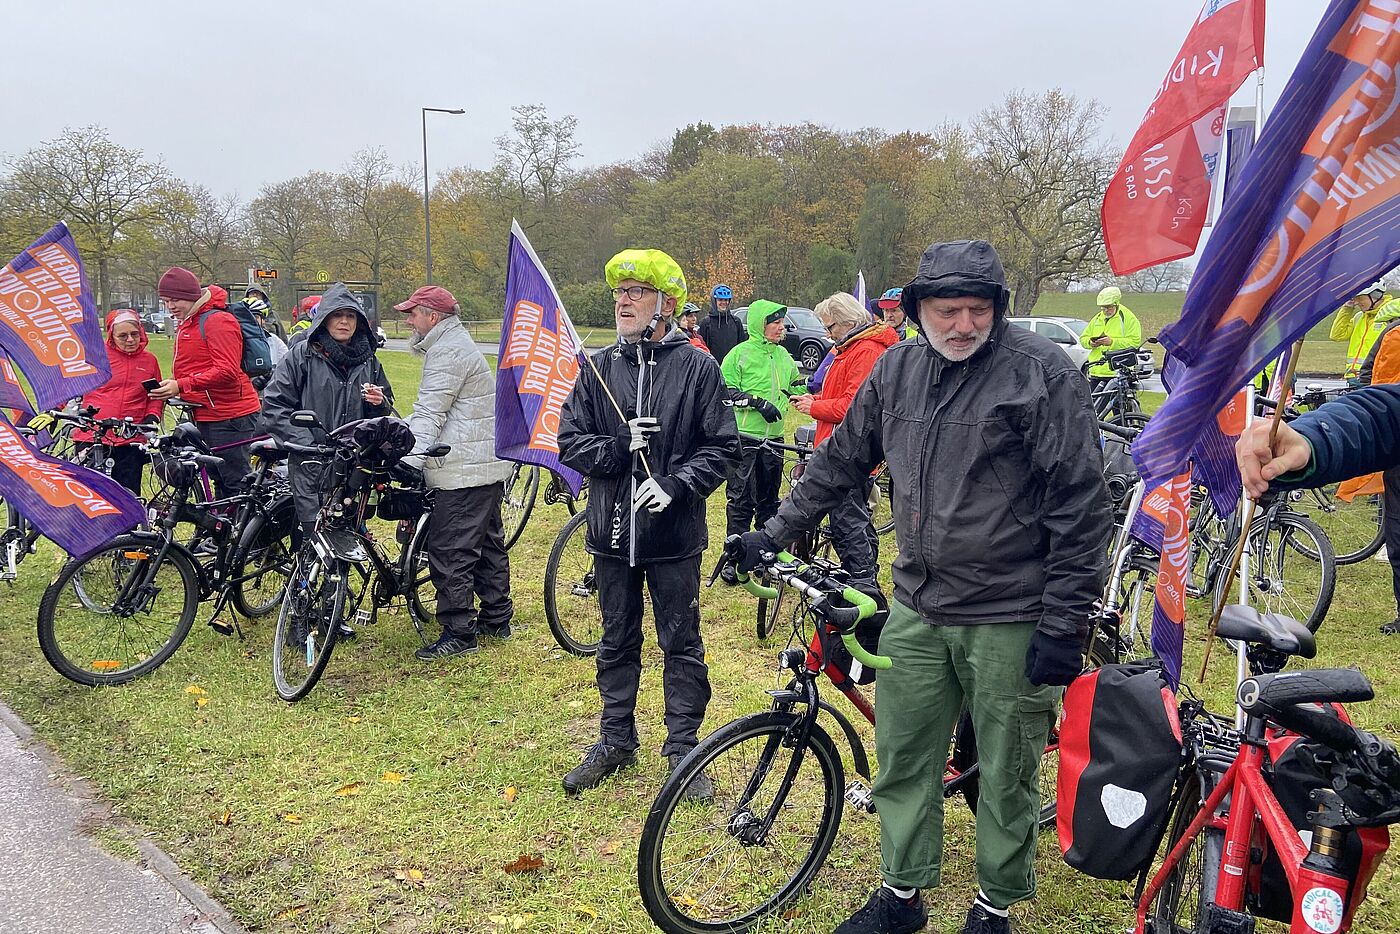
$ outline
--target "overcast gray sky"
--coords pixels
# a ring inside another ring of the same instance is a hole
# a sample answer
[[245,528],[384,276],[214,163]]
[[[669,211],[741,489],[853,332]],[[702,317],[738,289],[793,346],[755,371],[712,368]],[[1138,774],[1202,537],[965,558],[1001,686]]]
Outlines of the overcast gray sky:
[[[1121,146],[1129,139],[1201,5],[1200,0],[933,0],[894,2],[835,0],[722,0],[642,3],[536,0],[491,3],[438,0],[246,0],[85,2],[51,0],[13,11],[0,73],[6,95],[0,130],[0,157],[12,157],[72,126],[101,123],[118,142],[160,157],[181,178],[248,199],[263,185],[315,169],[336,170],[361,148],[382,145],[396,162],[421,164],[420,106],[465,107],[467,116],[429,115],[430,168],[491,163],[494,139],[508,130],[511,105],[542,102],[553,116],[576,114],[585,164],[632,158],[688,123],[819,123],[838,128],[928,129],[946,120],[964,121],[1014,88],[1060,87],[1108,106],[1106,134]],[[1276,98],[1322,14],[1324,0],[1272,0],[1266,30],[1267,100]],[[1253,102],[1248,86],[1235,103]]]

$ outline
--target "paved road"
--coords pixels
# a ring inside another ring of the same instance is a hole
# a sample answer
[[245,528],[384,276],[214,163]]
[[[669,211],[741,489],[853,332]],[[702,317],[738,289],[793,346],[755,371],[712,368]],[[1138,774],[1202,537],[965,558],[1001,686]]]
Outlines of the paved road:
[[[1345,387],[1346,383],[1343,379],[1329,378],[1313,378],[1301,376],[1296,379],[1297,386],[1301,388],[1316,386],[1326,389],[1336,389]],[[1166,392],[1165,388],[1161,382],[1160,373],[1144,381],[1142,388],[1146,391],[1157,392]]]
[[[85,829],[106,820],[104,807],[85,794],[86,787],[52,771],[47,753],[41,758],[16,734],[28,731],[0,704],[0,934],[231,934],[240,930],[187,879],[178,878],[184,893],[164,875],[179,876],[165,855],[147,847],[145,865],[116,858],[101,849]],[[148,864],[153,860],[162,866],[159,872]]]

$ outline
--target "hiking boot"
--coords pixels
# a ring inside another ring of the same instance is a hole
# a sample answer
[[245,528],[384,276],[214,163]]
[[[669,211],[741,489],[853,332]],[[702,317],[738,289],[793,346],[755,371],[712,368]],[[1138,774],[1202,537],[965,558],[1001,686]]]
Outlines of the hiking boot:
[[834,934],[910,934],[923,928],[928,921],[928,914],[920,894],[916,893],[912,902],[906,902],[882,884],[874,892],[865,905],[835,929]]
[[1396,619],[1379,627],[1379,631],[1384,634],[1391,635],[1400,634],[1400,617],[1397,617]]
[[962,930],[962,934],[1011,934],[1012,929],[1009,917],[1004,917],[991,913],[979,901],[974,901]]
[[737,567],[731,563],[727,563],[721,568],[720,578],[723,583],[730,586],[734,586],[738,584],[738,576]]
[[443,633],[437,641],[415,651],[415,658],[426,661],[443,659],[461,655],[474,653],[478,651],[478,640],[475,634],[460,636],[447,633]]
[[565,792],[572,795],[584,790],[598,786],[609,776],[621,769],[635,764],[636,758],[635,750],[620,749],[599,741],[589,748],[580,764],[566,774],[562,781]]
[[[690,801],[708,802],[714,800],[714,785],[712,780],[703,770],[691,780],[683,792],[684,799]],[[669,770],[675,772],[687,754],[683,753],[674,753],[668,756]]]
[[481,636],[499,641],[506,641],[512,638],[513,632],[510,623],[506,622],[495,626],[489,625],[480,625],[479,627]]

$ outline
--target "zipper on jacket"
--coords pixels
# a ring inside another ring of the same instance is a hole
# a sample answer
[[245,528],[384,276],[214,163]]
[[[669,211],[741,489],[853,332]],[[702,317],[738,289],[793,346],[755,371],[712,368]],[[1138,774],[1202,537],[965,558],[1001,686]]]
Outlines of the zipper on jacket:
[[[929,424],[929,435],[925,437],[920,455],[918,493],[918,512],[921,524],[927,524],[924,509],[924,485],[921,479],[929,474],[927,460],[934,447],[939,428],[938,417],[954,399],[971,377],[971,367],[964,366],[963,371],[950,393],[937,404],[930,417]],[[931,580],[932,576],[924,547],[924,537],[921,533],[918,537],[919,545],[919,556],[924,578],[919,587],[919,591],[923,590]],[[919,593],[913,595],[917,604]],[[917,605],[915,611],[919,612]]]

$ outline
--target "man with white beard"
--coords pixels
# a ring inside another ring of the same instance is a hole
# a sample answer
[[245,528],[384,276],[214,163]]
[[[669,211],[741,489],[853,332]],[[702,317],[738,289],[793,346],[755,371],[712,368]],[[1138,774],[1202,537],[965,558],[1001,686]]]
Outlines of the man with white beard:
[[789,498],[762,529],[744,534],[740,570],[749,570],[809,529],[884,460],[892,483],[898,552],[893,568],[894,599],[878,647],[894,664],[880,675],[876,744],[880,770],[872,791],[881,823],[882,884],[836,934],[910,934],[928,921],[920,890],[940,883],[943,828],[942,776],[956,719],[965,702],[971,711],[981,766],[976,848],[978,885],[962,934],[1005,934],[1010,905],[1033,897],[1039,762],[1062,690],[1080,671],[1089,620],[1104,580],[1105,547],[1111,524],[1097,429],[1085,380],[1061,349],[1044,337],[1005,323],[1010,296],[999,257],[985,240],[931,244],[900,300],[919,337],[898,342],[882,354],[831,438],[818,449]]

